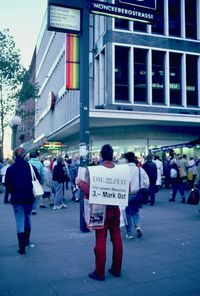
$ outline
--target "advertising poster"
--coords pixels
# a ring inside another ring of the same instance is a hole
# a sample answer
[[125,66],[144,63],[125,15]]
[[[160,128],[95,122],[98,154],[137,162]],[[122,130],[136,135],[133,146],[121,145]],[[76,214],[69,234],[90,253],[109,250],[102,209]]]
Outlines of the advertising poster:
[[107,168],[103,166],[98,166],[88,167],[90,176],[90,184],[89,203],[94,204],[110,205],[127,206],[128,204],[129,180],[129,168],[127,164],[116,165],[114,168]]

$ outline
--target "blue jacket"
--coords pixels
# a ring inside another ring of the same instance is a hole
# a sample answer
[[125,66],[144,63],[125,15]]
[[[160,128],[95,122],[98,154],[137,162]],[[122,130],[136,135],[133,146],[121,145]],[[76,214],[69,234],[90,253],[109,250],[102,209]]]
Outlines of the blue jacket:
[[[11,202],[13,205],[20,204],[31,204],[34,202],[35,198],[32,191],[32,180],[30,168],[28,162],[23,159],[16,159],[15,163],[13,164],[9,167],[8,168],[6,172],[5,181],[6,188],[7,188],[11,195]],[[36,169],[33,167],[37,178],[39,179],[40,177]]]
[[36,168],[40,176],[40,183],[43,184],[44,184],[45,175],[44,174],[44,167],[40,160],[37,158],[30,158],[28,162]]

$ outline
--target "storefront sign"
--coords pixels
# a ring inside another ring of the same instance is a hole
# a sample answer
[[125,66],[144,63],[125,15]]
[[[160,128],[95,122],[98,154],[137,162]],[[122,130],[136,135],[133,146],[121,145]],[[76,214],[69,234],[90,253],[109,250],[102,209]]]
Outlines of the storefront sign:
[[89,203],[96,204],[112,205],[127,206],[128,204],[129,180],[129,168],[127,164],[120,164],[122,165],[117,165],[113,168],[107,168],[103,166],[98,166],[88,167],[90,176],[90,184]]
[[132,3],[128,3],[124,4],[126,2],[137,2],[139,3],[141,1],[124,1],[124,3],[115,4],[107,3],[108,2],[91,1],[90,8],[90,9],[92,13],[101,14],[107,16],[115,17],[125,19],[132,20],[136,20],[142,22],[150,23],[155,21],[155,11],[152,10],[154,9],[146,9],[148,8],[141,5],[136,5]]
[[48,8],[48,30],[51,30],[61,32],[75,33],[79,33],[81,29],[81,14],[79,9],[77,9],[65,7],[53,5],[49,5]]

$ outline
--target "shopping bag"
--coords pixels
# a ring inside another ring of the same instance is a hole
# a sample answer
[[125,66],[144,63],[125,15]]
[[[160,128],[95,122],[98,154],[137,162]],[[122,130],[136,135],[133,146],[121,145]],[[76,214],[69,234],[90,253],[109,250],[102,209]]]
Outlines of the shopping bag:
[[88,229],[92,229],[95,230],[104,228],[105,217],[106,213],[106,206],[104,205],[93,204],[89,204],[89,201],[86,199],[84,199],[84,216],[86,224]]
[[194,205],[198,205],[199,203],[200,198],[200,194],[198,189],[191,189],[189,196],[187,200],[187,204]]

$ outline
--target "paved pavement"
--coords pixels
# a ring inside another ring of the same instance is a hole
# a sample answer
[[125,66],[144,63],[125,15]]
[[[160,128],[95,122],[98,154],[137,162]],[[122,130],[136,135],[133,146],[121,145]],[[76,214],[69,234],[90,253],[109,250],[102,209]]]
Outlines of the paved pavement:
[[[32,241],[35,245],[34,249],[28,246],[26,255],[21,256],[16,252],[18,248],[15,229],[15,223],[11,205],[4,205],[2,193],[0,197],[0,296],[67,296],[85,295],[90,296],[120,296],[124,295],[129,296],[161,296],[195,296],[200,295],[200,218],[199,207],[180,203],[180,196],[174,204],[167,201],[170,196],[170,190],[162,189],[157,195],[157,201],[155,207],[145,206],[141,209],[143,232],[143,237],[130,240],[123,239],[124,246],[123,269],[121,278],[114,278],[106,272],[106,282],[98,282],[88,278],[87,274],[93,270],[94,260],[93,248],[94,242],[94,232],[86,233],[79,232],[79,204],[72,202],[69,194],[67,200],[68,208],[55,211],[49,208],[45,209],[38,209],[37,215],[32,217]],[[107,245],[107,262],[106,271],[111,265],[111,243],[108,238]]]

